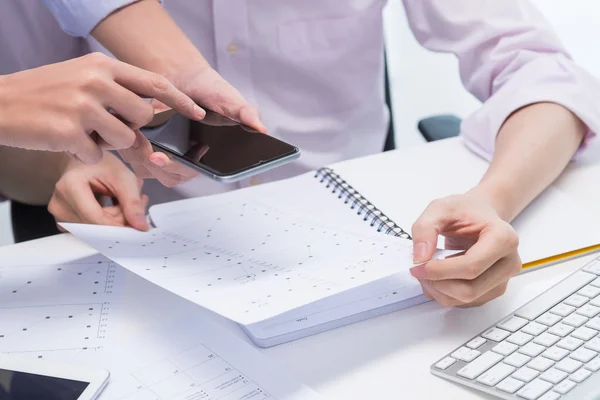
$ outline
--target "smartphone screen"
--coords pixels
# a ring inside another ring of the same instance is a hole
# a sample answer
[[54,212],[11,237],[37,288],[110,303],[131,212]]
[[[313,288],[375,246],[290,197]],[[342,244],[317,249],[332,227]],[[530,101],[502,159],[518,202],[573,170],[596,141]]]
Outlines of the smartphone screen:
[[[295,146],[249,128],[209,110],[206,110],[207,114],[203,121],[189,121],[189,141],[183,146],[179,145],[177,151],[156,141],[151,141],[156,150],[162,151],[183,161],[189,166],[195,166],[214,175],[214,177],[235,177],[244,178],[256,172],[257,173],[295,159],[299,156],[299,150]],[[164,122],[165,117],[157,114],[155,121]]]

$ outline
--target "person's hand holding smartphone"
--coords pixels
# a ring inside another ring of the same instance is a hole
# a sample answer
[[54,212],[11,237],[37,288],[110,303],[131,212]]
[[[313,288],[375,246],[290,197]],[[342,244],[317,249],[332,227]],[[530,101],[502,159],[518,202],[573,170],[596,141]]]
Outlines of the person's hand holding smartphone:
[[[122,152],[123,158],[132,165],[137,175],[142,178],[156,178],[165,186],[172,187],[203,174],[219,182],[228,183],[238,181],[284,164],[299,157],[300,151],[295,147],[207,109],[206,117],[201,121],[190,121],[190,140],[186,148],[179,152],[157,141],[147,139],[141,132],[137,132],[136,148],[131,151]],[[163,107],[161,112],[157,112],[152,122],[145,127],[154,128],[168,122],[176,113]]]

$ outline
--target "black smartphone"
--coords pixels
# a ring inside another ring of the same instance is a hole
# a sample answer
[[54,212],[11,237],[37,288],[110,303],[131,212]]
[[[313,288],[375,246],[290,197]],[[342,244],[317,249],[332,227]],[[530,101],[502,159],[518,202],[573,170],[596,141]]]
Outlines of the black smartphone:
[[[208,109],[204,108],[207,116],[201,121],[189,121],[189,141],[187,147],[182,152],[178,152],[154,140],[148,139],[152,145],[155,151],[166,153],[171,159],[219,182],[230,183],[242,180],[293,161],[300,156],[300,150],[296,147],[266,134],[264,134]],[[156,113],[152,122],[143,128],[153,128],[167,123],[176,113],[172,110]]]

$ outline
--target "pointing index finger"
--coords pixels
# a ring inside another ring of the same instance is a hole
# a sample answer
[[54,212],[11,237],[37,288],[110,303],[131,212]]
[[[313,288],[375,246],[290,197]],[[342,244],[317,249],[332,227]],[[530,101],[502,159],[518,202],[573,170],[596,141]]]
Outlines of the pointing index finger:
[[115,68],[114,75],[115,81],[119,84],[140,95],[156,99],[170,107],[186,117],[195,120],[202,120],[206,114],[204,110],[199,106],[189,97],[178,89],[166,78],[158,74],[144,70],[128,64],[118,63]]

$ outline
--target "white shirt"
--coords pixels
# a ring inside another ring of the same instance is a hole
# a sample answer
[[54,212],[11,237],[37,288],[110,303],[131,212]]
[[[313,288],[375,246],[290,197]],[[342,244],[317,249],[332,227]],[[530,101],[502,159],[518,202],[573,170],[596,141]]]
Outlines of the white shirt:
[[[215,69],[261,111],[263,120],[272,134],[301,148],[303,155],[298,162],[262,175],[260,181],[268,181],[315,169],[338,161],[379,152],[383,147],[389,118],[384,99],[382,10],[386,0],[168,0],[165,7]],[[496,134],[508,116],[523,106],[542,101],[556,102],[572,110],[595,132],[600,131],[599,83],[573,63],[542,15],[526,0],[403,0],[407,16],[417,39],[428,49],[455,53],[459,57],[461,76],[468,90],[487,104],[463,123],[463,133],[470,148],[489,159],[493,151]],[[69,33],[86,36],[95,24],[115,9],[130,2],[126,0],[95,1],[69,0],[45,0]],[[189,195],[203,194],[214,189],[193,181],[182,189]]]

